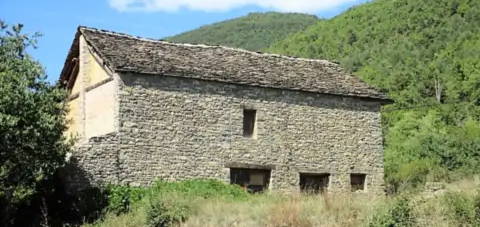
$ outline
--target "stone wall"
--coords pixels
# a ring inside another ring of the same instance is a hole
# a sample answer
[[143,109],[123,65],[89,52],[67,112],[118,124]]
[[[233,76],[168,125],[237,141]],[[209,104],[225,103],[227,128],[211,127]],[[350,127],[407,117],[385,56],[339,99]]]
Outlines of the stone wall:
[[70,159],[67,169],[66,174],[64,174],[65,179],[68,184],[68,190],[73,192],[82,190],[92,185],[96,185],[108,183],[119,184],[119,166],[118,153],[119,141],[117,133],[111,133],[102,136],[89,138],[89,139],[78,144],[74,148],[75,152]]
[[[119,129],[117,138],[118,146],[90,147],[90,153],[101,157],[118,152],[118,181],[125,184],[146,185],[156,179],[179,180],[194,178],[214,178],[229,182],[229,165],[236,163],[268,166],[272,166],[270,188],[276,190],[297,191],[299,187],[299,173],[331,173],[329,191],[348,191],[350,187],[349,173],[366,173],[366,192],[381,193],[383,190],[383,154],[380,118],[380,103],[373,100],[246,86],[174,77],[121,74],[120,89],[118,96],[119,106]],[[256,139],[243,137],[243,112],[244,108],[257,110]],[[104,168],[101,164],[90,168]],[[100,176],[105,177],[106,171],[101,171]]]

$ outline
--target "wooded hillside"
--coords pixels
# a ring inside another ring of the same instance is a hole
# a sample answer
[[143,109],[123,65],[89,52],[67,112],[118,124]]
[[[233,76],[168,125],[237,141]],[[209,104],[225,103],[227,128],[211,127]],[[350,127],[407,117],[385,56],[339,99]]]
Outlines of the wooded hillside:
[[255,51],[264,49],[268,47],[273,43],[284,39],[289,35],[305,29],[319,20],[316,17],[311,15],[294,13],[272,13],[251,13],[246,16],[241,17],[209,25],[171,37],[166,38],[166,40],[174,42],[216,45],[220,45],[232,47],[236,47]]
[[311,58],[326,59],[336,61],[370,84],[380,88],[395,100],[395,104],[384,108],[386,174],[389,182],[397,186],[419,183],[427,180],[448,179],[454,176],[479,172],[477,167],[480,162],[480,1],[472,0],[377,0],[351,9],[333,19],[321,21],[302,32],[295,34],[271,47],[269,51],[276,53]]

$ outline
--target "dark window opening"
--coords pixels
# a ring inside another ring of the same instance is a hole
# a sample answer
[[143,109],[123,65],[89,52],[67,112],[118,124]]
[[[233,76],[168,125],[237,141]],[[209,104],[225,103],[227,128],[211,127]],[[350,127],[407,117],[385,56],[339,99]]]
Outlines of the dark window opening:
[[361,191],[365,190],[365,186],[366,174],[351,174],[350,177],[351,187],[351,191],[353,192],[357,191]]
[[244,114],[243,125],[243,136],[248,137],[254,137],[255,129],[256,114],[256,110],[248,109],[244,109],[243,116]]
[[270,174],[271,170],[259,169],[248,169],[230,168],[230,183],[239,185],[249,192],[254,193],[261,192],[267,189],[270,179]]
[[329,181],[330,174],[325,173],[323,174],[316,174],[300,173],[300,188],[302,192],[313,193],[322,193],[326,191],[328,189]]

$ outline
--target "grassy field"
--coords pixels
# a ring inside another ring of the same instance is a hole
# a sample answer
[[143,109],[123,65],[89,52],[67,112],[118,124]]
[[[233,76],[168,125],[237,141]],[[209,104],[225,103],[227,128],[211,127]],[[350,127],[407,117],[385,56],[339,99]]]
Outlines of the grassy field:
[[[125,227],[134,226],[232,226],[264,226],[268,227],[295,226],[301,227],[320,226],[342,227],[357,226],[430,226],[440,227],[447,226],[480,226],[480,198],[477,189],[480,184],[479,178],[471,178],[447,184],[437,192],[425,192],[421,190],[406,192],[392,196],[371,196],[364,194],[333,194],[329,193],[321,195],[288,194],[268,193],[253,195],[244,194],[233,189],[228,185],[223,186],[218,183],[211,194],[205,192],[212,191],[209,186],[197,186],[204,184],[202,180],[190,184],[194,189],[184,189],[185,185],[170,187],[174,190],[147,189],[148,193],[131,207],[128,211],[119,214],[112,211],[107,212],[103,219],[93,224],[87,224],[83,226]],[[162,206],[158,209],[159,201]],[[174,185],[178,183],[168,183]]]

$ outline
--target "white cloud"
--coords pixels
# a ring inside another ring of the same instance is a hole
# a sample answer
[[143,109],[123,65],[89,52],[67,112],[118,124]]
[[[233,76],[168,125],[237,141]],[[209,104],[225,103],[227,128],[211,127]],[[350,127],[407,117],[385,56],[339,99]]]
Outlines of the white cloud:
[[257,6],[263,8],[286,12],[301,12],[312,13],[330,9],[337,7],[343,4],[352,3],[358,3],[360,0],[108,0],[111,7],[119,11],[169,11],[167,12],[177,11],[183,8],[191,10],[204,11],[210,12],[215,11],[226,11],[244,6]]

